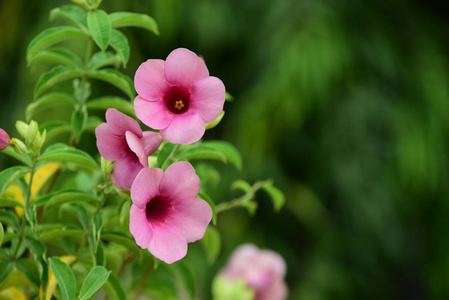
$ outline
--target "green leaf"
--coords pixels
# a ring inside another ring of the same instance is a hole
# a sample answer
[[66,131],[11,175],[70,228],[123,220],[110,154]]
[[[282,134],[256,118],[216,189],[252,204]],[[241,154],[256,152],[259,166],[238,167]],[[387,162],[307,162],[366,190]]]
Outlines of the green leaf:
[[110,274],[108,279],[103,288],[104,288],[110,300],[126,300],[127,298],[125,291],[123,289],[121,282],[112,274]]
[[231,102],[235,101],[234,100],[234,97],[230,94],[227,92],[225,94],[225,100]]
[[75,69],[71,67],[65,66],[57,66],[51,70],[42,74],[39,79],[34,89],[34,98],[38,97],[42,92],[60,82],[78,77],[83,76],[84,72],[82,69]]
[[88,35],[87,33],[81,30],[72,27],[66,26],[60,26],[47,29],[42,32],[35,37],[30,43],[27,49],[27,59],[28,65],[31,63],[36,55],[43,50],[55,44],[72,38],[81,37],[87,37]]
[[8,261],[3,261],[5,262],[0,262],[0,288],[3,283],[9,276],[13,269],[13,263],[11,263]]
[[247,209],[250,215],[250,216],[254,216],[258,206],[258,203],[254,201],[246,201],[241,203],[241,206]]
[[136,256],[140,256],[140,247],[135,243],[136,242],[123,234],[118,232],[103,232],[101,235],[101,239],[105,240],[119,244],[125,247],[136,255]]
[[14,158],[19,161],[26,165],[31,166],[31,160],[28,155],[24,154],[20,154],[16,153],[13,146],[9,146],[0,152]]
[[124,67],[126,68],[126,65],[129,59],[130,53],[130,47],[127,38],[120,31],[113,29],[112,28],[109,44],[117,53],[120,57]]
[[40,275],[41,280],[40,284],[43,286],[47,286],[48,276],[48,266],[45,257],[46,249],[44,245],[39,241],[32,237],[26,237],[25,239],[25,243],[30,250],[30,251],[33,255],[34,259],[41,265],[41,277]]
[[285,197],[281,190],[280,190],[274,186],[272,182],[271,181],[264,184],[262,188],[268,193],[271,198],[274,208],[275,212],[279,212],[285,202]]
[[224,163],[227,163],[227,159],[225,155],[220,151],[210,147],[204,146],[202,144],[198,144],[198,145],[188,149],[184,151],[177,155],[176,159],[179,161],[183,160],[200,159],[209,159],[221,161]]
[[28,259],[20,259],[15,262],[16,268],[26,276],[30,281],[32,283],[38,288],[40,284],[40,276],[38,266],[36,262]]
[[98,166],[94,159],[90,155],[83,151],[78,149],[71,148],[64,144],[55,144],[49,147],[48,147],[46,151],[39,157],[39,161],[55,161],[68,162],[76,164],[80,167],[92,170],[96,170]]
[[[20,235],[19,234],[7,233],[9,232],[5,233],[3,240],[3,243],[6,243],[14,239],[19,238]],[[9,254],[8,256],[8,260],[10,258]]]
[[53,257],[49,259],[50,267],[59,285],[62,297],[65,300],[71,300],[75,299],[76,285],[75,277],[70,267],[66,263],[62,261],[57,257]]
[[94,132],[97,126],[105,122],[97,116],[89,116],[89,117],[86,124],[85,129],[86,132]]
[[72,226],[68,226],[62,228],[51,230],[53,231],[47,231],[38,233],[37,235],[40,241],[45,243],[46,242],[55,240],[57,238],[66,236],[69,237],[78,238],[82,238],[85,236],[83,232],[77,228]]
[[13,198],[10,198],[0,197],[0,207],[13,207],[17,206],[22,207],[24,206],[24,204]]
[[34,65],[39,65],[47,63],[60,64],[68,66],[74,68],[83,68],[83,64],[77,55],[67,49],[58,47],[59,48],[54,48],[43,51],[37,54],[34,59],[33,62]]
[[46,140],[48,141],[57,136],[64,133],[70,133],[71,131],[71,126],[66,121],[58,120],[54,120],[52,121],[46,122],[40,125],[39,127],[42,131],[45,130],[47,131]]
[[2,224],[0,221],[0,246],[1,246],[3,241],[4,235],[4,229]]
[[29,122],[35,114],[41,113],[50,107],[55,106],[60,106],[73,107],[76,101],[72,97],[67,94],[55,92],[56,93],[50,93],[43,96],[39,98],[35,101],[29,104],[26,109],[25,113],[27,121]]
[[79,107],[73,111],[71,119],[71,127],[75,137],[76,143],[78,143],[80,139],[88,119],[87,111],[85,106],[81,106],[83,107]]
[[251,185],[247,182],[243,180],[235,180],[231,185],[231,190],[240,190],[246,193],[250,191],[252,189]]
[[164,144],[158,154],[157,159],[157,166],[162,169],[165,170],[170,162],[170,158],[171,158],[176,147],[176,145],[167,142],[167,143]]
[[107,270],[101,266],[95,266],[88,274],[83,283],[80,291],[79,296],[80,300],[85,300],[93,296],[96,291],[101,288],[108,278],[111,272]]
[[49,19],[51,21],[57,18],[60,18],[69,20],[73,22],[81,29],[87,32],[86,12],[83,9],[76,5],[66,5],[61,7],[55,8],[51,10]]
[[242,161],[240,153],[233,145],[227,142],[221,141],[207,141],[202,143],[202,145],[216,150],[221,152],[226,158],[229,162],[233,164],[238,170],[242,170]]
[[39,241],[32,237],[26,237],[25,240],[25,242],[28,248],[29,248],[31,252],[34,256],[37,261],[41,261],[44,260],[44,255],[46,251],[46,249],[44,245]]
[[[62,204],[75,202],[76,203],[86,203],[91,204],[98,203],[98,200],[94,197],[84,192],[78,191],[80,192],[74,191],[68,191],[66,192],[61,192],[56,195],[52,196],[47,202],[43,204],[48,209]],[[38,203],[36,201],[35,205],[38,206],[42,205],[42,201]]]
[[198,195],[198,197],[204,200],[208,203],[211,208],[212,212],[212,221],[215,226],[216,224],[217,218],[216,207],[215,209],[215,204],[210,197],[206,194],[202,192],[201,191]]
[[34,231],[34,227],[35,227],[37,223],[36,214],[36,210],[34,206],[26,206],[25,209],[25,214],[26,218],[30,225],[32,230]]
[[104,52],[108,46],[111,34],[111,25],[108,14],[102,10],[97,10],[93,11],[89,11],[87,14],[87,24],[88,28],[91,33],[93,39],[100,49]]
[[120,62],[120,58],[115,54],[109,51],[104,51],[106,52],[98,52],[93,55],[90,60],[88,66],[89,70],[94,70],[99,69],[103,67],[111,65],[116,67],[118,66]]
[[122,90],[131,100],[134,98],[134,88],[133,83],[129,77],[114,69],[107,68],[107,69],[98,70],[94,71],[90,71],[87,73],[88,77],[101,80],[111,84]]
[[119,210],[119,219],[122,226],[126,226],[129,224],[130,210],[130,209],[132,202],[130,199],[125,199],[122,203]]
[[92,231],[94,239],[94,244],[95,242],[94,249],[96,254],[98,243],[100,240],[101,233],[103,226],[103,217],[101,212],[96,212],[98,213],[93,214],[93,220],[92,224],[95,225],[92,227]]
[[120,97],[110,96],[105,96],[103,97],[94,99],[89,101],[86,105],[88,109],[97,110],[106,110],[109,108],[114,108],[128,115],[133,116],[134,116],[134,109],[132,103],[128,100],[124,99]]
[[126,12],[116,12],[109,15],[112,27],[115,28],[132,26],[130,27],[138,27],[146,29],[152,32],[159,36],[158,26],[154,19],[147,15],[143,14],[134,13]]
[[96,261],[98,266],[104,266],[105,264],[105,256],[103,243],[100,239],[100,241],[98,241],[97,250],[95,254]]
[[174,270],[176,276],[181,283],[182,286],[187,293],[190,299],[193,299],[195,295],[195,280],[193,272],[191,268],[187,264],[183,262],[181,262],[171,265],[171,266]]
[[78,214],[78,218],[81,225],[83,229],[86,233],[88,232],[90,221],[88,212],[86,208],[81,204],[77,202],[70,204],[77,210]]
[[0,173],[0,195],[4,195],[3,194],[8,187],[17,179],[23,176],[28,172],[29,172],[29,168],[24,166],[15,166],[6,169],[1,172]]
[[0,211],[0,222],[3,222],[1,223],[6,224],[13,227],[17,233],[18,232],[20,231],[19,219],[18,221],[17,215],[13,213],[10,211]]
[[199,241],[204,248],[207,256],[208,263],[212,265],[216,260],[220,252],[221,246],[221,239],[220,235],[218,231],[215,227],[211,226],[208,226],[205,233],[203,238]]

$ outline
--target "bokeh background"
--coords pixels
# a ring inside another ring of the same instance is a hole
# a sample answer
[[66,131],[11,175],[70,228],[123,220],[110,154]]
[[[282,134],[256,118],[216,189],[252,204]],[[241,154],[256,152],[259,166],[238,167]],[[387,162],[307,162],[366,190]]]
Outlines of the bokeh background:
[[[229,184],[238,177],[250,181],[272,178],[286,196],[286,206],[275,214],[270,200],[262,191],[257,197],[260,207],[252,218],[245,209],[235,209],[219,215],[218,228],[222,236],[222,249],[217,263],[210,267],[199,262],[196,271],[199,294],[208,299],[210,279],[226,262],[228,255],[241,243],[250,242],[279,252],[287,261],[290,299],[449,299],[449,186],[448,182],[449,120],[449,30],[448,7],[443,1],[405,0],[324,1],[314,0],[134,0],[123,1],[103,0],[102,8],[109,12],[125,10],[150,14],[158,22],[161,35],[156,36],[142,29],[125,29],[131,48],[131,59],[124,72],[132,77],[139,64],[149,58],[164,58],[175,48],[186,47],[203,56],[212,75],[222,79],[235,100],[225,104],[226,116],[220,125],[206,134],[205,139],[222,139],[232,142],[243,153],[244,171],[238,172],[232,166],[220,166],[221,182],[211,194],[216,202],[229,200],[236,195],[229,190]],[[61,0],[2,0],[0,4],[0,126],[15,135],[14,122],[24,118],[24,108],[31,102],[33,87],[42,71],[27,68],[25,58],[26,47],[33,37],[48,26],[61,25],[62,21],[47,22],[50,9],[70,2]],[[96,151],[92,134],[83,136],[82,147],[92,153]],[[188,259],[201,261],[201,249],[192,244]],[[1,154],[0,164],[3,168],[13,163]]]

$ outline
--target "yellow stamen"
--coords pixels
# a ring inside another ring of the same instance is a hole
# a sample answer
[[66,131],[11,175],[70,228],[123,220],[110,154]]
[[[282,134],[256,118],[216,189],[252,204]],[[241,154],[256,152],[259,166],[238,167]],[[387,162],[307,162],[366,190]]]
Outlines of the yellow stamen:
[[180,101],[176,101],[175,104],[175,109],[176,107],[179,111],[180,110],[186,105],[184,105],[182,100],[178,100]]

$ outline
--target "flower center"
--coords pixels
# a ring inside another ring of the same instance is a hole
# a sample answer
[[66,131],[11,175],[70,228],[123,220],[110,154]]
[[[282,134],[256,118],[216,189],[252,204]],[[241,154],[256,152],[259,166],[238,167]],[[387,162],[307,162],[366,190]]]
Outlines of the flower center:
[[180,101],[176,101],[175,105],[175,109],[176,107],[179,111],[180,110],[186,105],[184,105],[182,100],[178,100]]
[[180,114],[185,112],[188,110],[190,101],[190,93],[180,88],[175,86],[176,87],[171,87],[171,89],[165,94],[163,99],[165,103],[168,110],[175,114]]
[[145,210],[146,212],[146,217],[148,222],[153,222],[155,221],[160,222],[164,222],[168,215],[169,215],[171,208],[172,210],[172,205],[166,200],[160,196],[157,196],[147,203]]

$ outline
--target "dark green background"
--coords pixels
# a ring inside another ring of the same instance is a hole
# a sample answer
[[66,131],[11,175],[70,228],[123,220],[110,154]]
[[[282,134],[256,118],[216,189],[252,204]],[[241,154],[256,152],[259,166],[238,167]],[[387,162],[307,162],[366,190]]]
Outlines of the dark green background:
[[[219,126],[205,135],[206,139],[218,138],[231,141],[242,151],[245,169],[241,174],[229,166],[221,167],[222,182],[213,194],[215,202],[228,200],[235,196],[226,187],[234,179],[243,178],[249,181],[271,178],[285,192],[287,203],[280,213],[274,213],[269,199],[262,193],[258,194],[259,209],[252,219],[244,209],[237,209],[219,215],[218,227],[223,237],[223,248],[217,263],[208,271],[204,265],[198,266],[199,290],[207,294],[207,278],[225,264],[228,254],[242,242],[254,242],[260,247],[274,249],[284,256],[288,265],[287,281],[292,299],[449,299],[449,254],[448,231],[449,225],[448,154],[449,120],[448,7],[437,1],[388,1],[248,0],[178,0],[130,1],[104,0],[102,8],[109,12],[124,10],[150,14],[158,22],[161,34],[159,38],[141,29],[124,29],[131,45],[131,59],[125,71],[132,78],[139,64],[149,58],[164,58],[175,48],[186,47],[203,56],[212,75],[222,79],[235,101],[225,105],[226,117]],[[33,87],[42,71],[26,68],[25,49],[32,38],[47,27],[65,23],[61,21],[47,23],[50,8],[70,3],[66,1],[3,0],[0,4],[0,85],[1,97],[0,126],[15,136],[14,121],[24,118],[24,108],[32,99]],[[86,134],[81,143],[83,148],[95,154],[94,137]],[[110,90],[107,85],[98,85],[93,92],[99,94]],[[14,163],[0,156],[2,168]],[[200,250],[192,245],[193,255]]]

